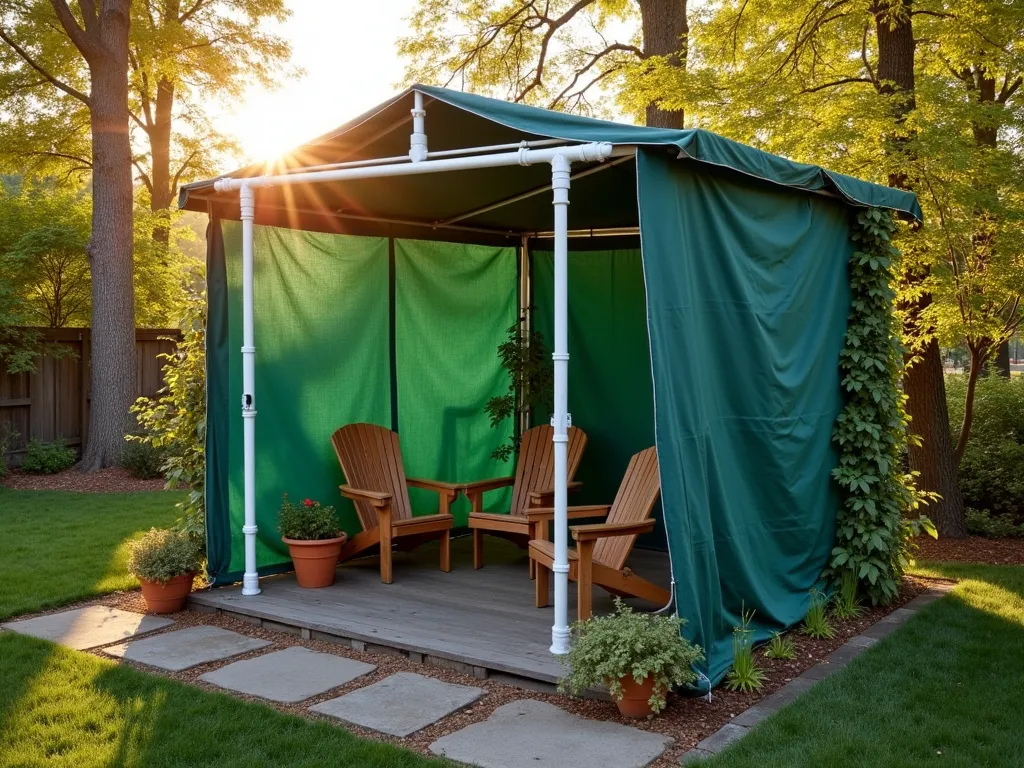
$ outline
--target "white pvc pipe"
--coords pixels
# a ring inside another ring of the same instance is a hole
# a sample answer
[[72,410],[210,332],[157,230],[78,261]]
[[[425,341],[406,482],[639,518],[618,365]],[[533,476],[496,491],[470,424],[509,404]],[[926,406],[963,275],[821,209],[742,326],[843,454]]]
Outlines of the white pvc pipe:
[[597,162],[613,156],[634,155],[636,150],[634,146],[614,146],[603,142],[574,145],[566,147],[536,149],[524,148],[514,152],[423,161],[418,163],[409,163],[318,171],[270,176],[260,176],[245,178],[225,178],[217,180],[214,185],[215,192],[225,192],[240,189],[243,184],[255,188],[322,182],[355,180],[485,168],[550,163],[556,155],[562,155],[567,162]]
[[554,622],[552,628],[551,653],[561,655],[568,654],[570,634],[568,623],[568,582],[569,568],[567,552],[568,527],[567,508],[567,450],[569,418],[567,406],[568,361],[567,334],[567,222],[570,181],[570,162],[561,154],[556,154],[551,160],[554,218],[554,349],[552,356],[554,372],[554,415],[552,420],[554,457],[554,561],[552,567],[554,578]]
[[418,91],[414,91],[414,106],[411,112],[413,119],[413,131],[410,137],[410,145],[409,158],[415,164],[426,160],[428,152],[427,147],[427,137],[425,133],[425,111],[423,103],[423,95]]
[[245,567],[242,594],[247,596],[260,594],[256,561],[256,537],[257,531],[255,501],[255,431],[254,360],[255,356],[254,333],[254,264],[253,247],[254,225],[254,191],[249,185],[242,185],[240,189],[240,216],[242,224],[242,274],[243,330],[242,362],[243,392],[242,401],[244,472],[244,523],[243,527]]

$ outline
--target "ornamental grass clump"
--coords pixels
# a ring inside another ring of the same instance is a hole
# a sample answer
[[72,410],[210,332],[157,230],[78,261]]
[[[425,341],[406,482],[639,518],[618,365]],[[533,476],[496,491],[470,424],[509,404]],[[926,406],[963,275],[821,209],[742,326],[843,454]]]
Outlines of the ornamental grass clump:
[[635,612],[617,597],[615,614],[595,617],[573,624],[574,641],[566,661],[571,672],[559,682],[559,690],[576,696],[591,686],[607,684],[613,699],[620,700],[623,696],[622,680],[628,677],[638,684],[649,678],[653,679],[653,691],[648,703],[654,714],[664,709],[668,692],[672,687],[690,685],[697,680],[692,666],[705,658],[702,649],[683,638],[680,631],[686,620],[676,617]]
[[817,590],[812,590],[809,610],[804,620],[803,632],[808,636],[815,639],[831,639],[836,634],[827,616],[827,601],[822,593]]
[[794,640],[790,637],[779,632],[774,632],[765,651],[765,656],[770,659],[779,660],[792,660],[796,658],[796,648]]
[[334,507],[320,504],[320,502],[307,498],[300,504],[295,504],[284,493],[279,514],[279,526],[282,536],[287,539],[310,541],[338,538],[341,527]]
[[733,666],[727,676],[725,684],[729,690],[737,690],[747,693],[759,690],[763,685],[764,675],[757,665],[753,655],[753,631],[750,627],[755,611],[748,612],[741,608],[741,623],[733,629]]
[[130,572],[141,581],[153,583],[165,583],[175,578],[198,572],[202,566],[203,555],[195,540],[181,531],[153,528],[140,539],[131,545],[128,567]]
[[838,588],[833,598],[832,614],[837,619],[841,620],[859,618],[865,611],[858,593],[858,581],[854,573],[850,571],[843,571],[840,577]]

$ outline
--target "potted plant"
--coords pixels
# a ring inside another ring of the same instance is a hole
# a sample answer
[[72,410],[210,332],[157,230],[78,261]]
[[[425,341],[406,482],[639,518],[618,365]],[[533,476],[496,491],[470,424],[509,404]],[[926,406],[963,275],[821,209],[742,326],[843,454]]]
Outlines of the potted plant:
[[183,532],[153,528],[139,540],[131,545],[128,569],[140,582],[143,595],[150,613],[172,613],[183,609],[195,577],[202,565],[202,553],[196,541]]
[[616,612],[608,616],[595,616],[573,625],[574,641],[566,661],[571,671],[559,682],[559,690],[576,695],[591,686],[606,684],[622,715],[636,719],[657,713],[664,709],[668,692],[672,687],[692,684],[697,678],[691,666],[704,658],[702,650],[681,637],[680,631],[685,621],[680,618],[635,612],[616,597]]
[[307,588],[318,588],[330,586],[335,580],[335,570],[346,535],[340,528],[335,509],[308,498],[300,504],[295,504],[284,494],[279,515],[279,523],[282,539],[289,546],[289,552],[295,567],[296,578],[299,586]]

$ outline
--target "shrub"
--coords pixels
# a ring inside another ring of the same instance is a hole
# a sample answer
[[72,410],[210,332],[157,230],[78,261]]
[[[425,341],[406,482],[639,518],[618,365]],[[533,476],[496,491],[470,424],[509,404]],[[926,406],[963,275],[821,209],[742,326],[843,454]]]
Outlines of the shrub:
[[782,634],[778,632],[774,632],[768,644],[765,654],[766,658],[781,660],[791,660],[796,658],[796,650],[795,643],[791,637]]
[[697,678],[691,666],[704,658],[702,650],[681,637],[680,632],[685,620],[681,618],[634,612],[619,598],[615,598],[616,612],[609,616],[596,616],[572,625],[576,638],[565,661],[571,672],[559,682],[559,690],[576,695],[594,685],[607,684],[613,698],[617,700],[622,698],[621,680],[629,674],[637,684],[650,676],[654,681],[654,689],[649,703],[655,714],[664,708],[668,692],[672,687],[692,684]]
[[290,501],[287,494],[283,494],[279,515],[279,527],[282,535],[286,538],[300,540],[319,540],[335,538],[340,535],[340,524],[334,507],[321,505],[318,501],[306,498],[300,505]]
[[23,471],[38,474],[53,474],[66,470],[76,463],[76,453],[74,449],[67,446],[62,438],[50,443],[44,443],[36,439],[31,439],[28,444],[21,466]]
[[1017,523],[1011,515],[992,515],[987,511],[968,509],[966,513],[966,525],[968,533],[975,535],[995,538],[1014,537],[1024,537],[1024,525]]
[[138,579],[151,582],[165,582],[176,577],[199,571],[202,565],[202,553],[195,540],[183,532],[174,530],[153,528],[139,540],[131,545],[128,569]]
[[[965,505],[971,509],[989,511],[993,517],[1008,516],[1016,524],[1024,523],[1024,377],[1003,378],[998,376],[983,376],[977,381],[972,428],[958,471],[958,478]],[[966,391],[966,375],[959,374],[946,376],[946,387],[953,439],[957,441],[962,421]],[[986,532],[983,523],[978,535],[1002,535]],[[976,516],[975,523],[982,522]]]
[[823,594],[817,590],[812,590],[809,610],[805,617],[803,630],[806,635],[815,639],[831,639],[835,633],[833,628],[827,617],[826,610],[827,602]]
[[162,476],[162,470],[166,457],[164,452],[150,443],[136,440],[129,440],[123,448],[121,458],[121,465],[134,476],[141,479],[152,479]]
[[0,425],[0,481],[8,474],[7,455],[12,449],[20,434],[8,423],[4,423]]
[[734,627],[733,638],[733,666],[726,678],[726,687],[730,690],[737,690],[747,693],[759,690],[763,685],[764,677],[753,656],[753,633],[750,626],[754,613],[743,610],[741,614],[741,622],[739,626]]

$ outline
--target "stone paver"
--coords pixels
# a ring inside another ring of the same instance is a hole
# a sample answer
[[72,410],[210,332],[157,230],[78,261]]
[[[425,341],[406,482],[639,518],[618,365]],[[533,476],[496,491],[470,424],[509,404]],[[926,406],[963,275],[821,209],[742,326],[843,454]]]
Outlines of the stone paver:
[[399,672],[373,684],[311,707],[310,711],[330,716],[351,724],[399,737],[407,736],[474,702],[485,693],[481,688],[448,683],[413,673]]
[[551,704],[534,700],[517,700],[499,707],[486,721],[475,723],[435,741],[430,747],[431,752],[461,762],[487,768],[633,768],[642,768],[657,758],[672,740],[668,737],[617,723],[588,720],[568,713]]
[[271,645],[270,641],[253,638],[217,627],[200,625],[104,649],[107,654],[170,671],[180,671],[200,664],[224,659]]
[[746,727],[730,722],[711,735],[697,744],[697,749],[712,753],[716,753],[743,737],[749,731]]
[[376,669],[374,665],[325,653],[319,653],[300,647],[292,647],[282,650],[235,662],[202,675],[199,679],[226,689],[278,702],[293,703],[304,700],[345,684]]
[[681,761],[681,765],[685,766],[698,764],[714,754],[697,748],[694,748],[683,754]]
[[130,612],[106,606],[90,606],[8,623],[1,625],[5,629],[58,643],[77,650],[84,650],[123,640],[173,624],[173,620]]

